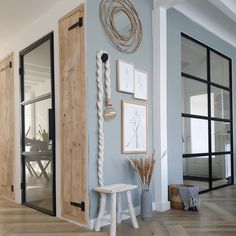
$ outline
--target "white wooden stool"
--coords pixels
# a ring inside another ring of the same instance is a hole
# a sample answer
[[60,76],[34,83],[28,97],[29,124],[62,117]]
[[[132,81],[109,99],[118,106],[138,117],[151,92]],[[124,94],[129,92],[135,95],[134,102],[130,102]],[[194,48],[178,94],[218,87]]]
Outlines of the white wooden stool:
[[121,212],[121,198],[120,193],[125,192],[126,197],[129,210],[132,223],[134,228],[137,229],[139,228],[135,214],[132,201],[131,194],[131,190],[135,189],[138,187],[136,185],[120,184],[115,184],[111,185],[100,187],[95,188],[94,191],[100,192],[101,196],[100,207],[97,219],[95,226],[95,231],[100,231],[101,226],[101,222],[103,218],[106,205],[106,200],[107,194],[111,194],[111,203],[110,201],[111,206],[110,209],[111,213],[110,232],[110,236],[116,236],[116,222],[121,224],[120,210]]

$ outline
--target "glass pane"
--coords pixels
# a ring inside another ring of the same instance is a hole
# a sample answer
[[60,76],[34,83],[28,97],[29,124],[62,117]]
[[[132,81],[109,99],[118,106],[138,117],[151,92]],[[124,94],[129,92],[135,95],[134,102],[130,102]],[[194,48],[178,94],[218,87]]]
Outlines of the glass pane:
[[24,97],[25,95],[24,100],[28,100],[51,92],[51,76],[50,49],[50,42],[49,40],[44,43],[28,53],[24,57],[24,90],[25,92]]
[[42,101],[28,105],[25,106],[25,152],[46,152],[51,151],[52,147],[51,144],[52,146],[51,140],[49,140],[48,125],[49,121],[48,120],[48,111],[51,107],[51,99],[47,99]]
[[201,82],[190,79],[184,78],[182,78],[182,112],[184,113],[198,115],[207,116],[208,114],[208,105],[207,88],[207,84],[205,84]]
[[52,158],[51,154],[43,155],[39,153],[28,157],[25,157],[25,164],[26,190],[25,194],[26,198],[26,202],[48,210],[52,211],[53,207],[52,200],[52,188],[53,190],[52,181],[52,167],[51,162]]
[[230,132],[230,123],[225,122],[213,121],[211,123],[211,127],[212,137],[211,135],[212,141],[212,152],[222,152],[231,151]]
[[183,166],[184,180],[184,184],[188,184],[192,185],[197,186],[200,188],[200,191],[203,190],[209,189],[209,160],[208,156],[200,156],[202,157],[184,158],[183,159]]
[[211,116],[214,117],[225,119],[230,119],[230,95],[229,91],[212,86],[211,87],[211,95],[213,107],[212,105],[211,110]]
[[185,38],[186,37],[182,37],[181,43],[182,59],[182,72],[201,78],[207,80],[207,52],[206,48],[197,43]]
[[213,52],[210,52],[210,56],[211,74],[211,82],[213,82],[222,85],[226,87],[229,87],[229,83],[230,79],[229,74],[229,60]]
[[183,148],[183,154],[200,153],[206,153],[209,151],[208,148],[208,121],[206,120],[197,119],[193,118],[187,118],[183,117],[182,120],[182,127],[183,133],[182,131],[183,137],[182,136]]
[[213,156],[212,159],[212,186],[215,187],[227,184],[229,184],[232,182],[231,173],[231,155],[229,154],[227,155],[221,155]]

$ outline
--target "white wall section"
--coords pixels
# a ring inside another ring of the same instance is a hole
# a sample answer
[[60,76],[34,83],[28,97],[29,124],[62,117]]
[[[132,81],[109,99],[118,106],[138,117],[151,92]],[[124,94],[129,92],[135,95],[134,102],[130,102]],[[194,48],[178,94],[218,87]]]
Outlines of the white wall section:
[[156,210],[160,211],[164,211],[170,208],[170,205],[168,201],[168,158],[167,135],[167,42],[166,44],[167,36],[167,22],[166,9],[159,7],[153,10],[153,79],[153,126],[154,130],[153,135],[153,144],[155,152],[157,162],[155,166],[154,187],[155,185],[155,198]]

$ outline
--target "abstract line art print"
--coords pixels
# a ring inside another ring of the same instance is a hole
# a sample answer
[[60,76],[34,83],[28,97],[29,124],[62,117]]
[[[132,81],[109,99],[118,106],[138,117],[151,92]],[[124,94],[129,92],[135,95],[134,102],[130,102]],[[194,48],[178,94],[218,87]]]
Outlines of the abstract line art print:
[[122,153],[145,153],[147,148],[147,105],[145,104],[137,103],[123,100],[122,103]]
[[133,94],[134,92],[134,64],[122,60],[118,60],[117,63],[117,79],[118,91],[121,92],[129,93]]
[[147,100],[148,100],[148,76],[147,72],[135,69],[135,87],[134,98],[138,99]]

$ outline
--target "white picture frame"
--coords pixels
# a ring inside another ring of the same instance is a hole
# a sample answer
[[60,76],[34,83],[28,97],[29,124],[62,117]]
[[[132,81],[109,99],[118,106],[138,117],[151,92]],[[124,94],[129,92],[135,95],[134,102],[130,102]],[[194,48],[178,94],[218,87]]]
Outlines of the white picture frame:
[[122,137],[121,146],[122,152],[123,154],[134,153],[146,153],[147,151],[147,104],[130,101],[122,100]]
[[136,69],[135,68],[134,77],[135,78],[134,81],[135,86],[134,93],[134,97],[135,99],[148,100],[148,73],[144,71]]
[[126,61],[121,60],[117,60],[117,90],[120,92],[129,93],[133,94],[134,92],[134,64]]

